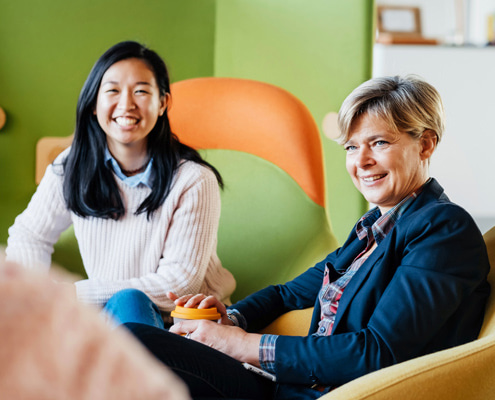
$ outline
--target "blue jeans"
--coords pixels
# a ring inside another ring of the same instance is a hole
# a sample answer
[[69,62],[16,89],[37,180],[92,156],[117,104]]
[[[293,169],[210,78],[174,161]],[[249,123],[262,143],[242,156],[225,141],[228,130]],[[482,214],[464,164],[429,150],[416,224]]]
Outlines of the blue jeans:
[[111,317],[115,325],[130,323],[138,323],[164,329],[164,321],[158,308],[149,298],[144,292],[136,289],[124,289],[114,294],[107,302],[103,309],[106,314]]

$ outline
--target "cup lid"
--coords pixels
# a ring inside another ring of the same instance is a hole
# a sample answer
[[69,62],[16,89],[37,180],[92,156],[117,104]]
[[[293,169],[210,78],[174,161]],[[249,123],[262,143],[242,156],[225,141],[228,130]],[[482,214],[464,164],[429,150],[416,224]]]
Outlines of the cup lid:
[[207,309],[187,308],[179,306],[176,306],[175,310],[171,311],[171,316],[176,318],[185,319],[196,319],[217,320],[221,318],[220,312],[219,314],[215,306]]

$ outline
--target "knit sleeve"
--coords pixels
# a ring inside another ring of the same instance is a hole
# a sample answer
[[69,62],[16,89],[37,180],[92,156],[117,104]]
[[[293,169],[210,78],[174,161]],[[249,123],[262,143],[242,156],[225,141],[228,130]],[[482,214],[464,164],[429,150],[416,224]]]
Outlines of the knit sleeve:
[[208,170],[193,184],[184,191],[179,202],[179,207],[175,210],[172,221],[168,231],[162,256],[159,263],[157,274],[165,290],[150,293],[160,303],[170,301],[162,295],[171,290],[178,295],[202,292],[216,295],[222,299],[222,286],[228,287],[222,277],[222,272],[227,272],[221,267],[220,262],[216,256],[217,236],[221,207],[219,190],[217,181],[212,172]]
[[25,210],[17,216],[14,223],[9,229],[9,234],[6,251],[7,259],[29,268],[40,268],[48,269],[51,263],[51,256],[53,252],[53,245],[58,239],[61,233],[71,225],[71,217],[63,197],[62,186],[63,180],[62,167],[59,163],[60,156],[53,165],[49,165],[43,178]]

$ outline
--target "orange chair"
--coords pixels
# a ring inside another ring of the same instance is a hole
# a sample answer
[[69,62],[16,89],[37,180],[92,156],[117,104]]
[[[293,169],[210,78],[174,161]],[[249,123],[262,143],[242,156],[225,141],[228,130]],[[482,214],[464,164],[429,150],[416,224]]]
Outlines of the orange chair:
[[309,111],[301,101],[283,89],[269,84],[251,80],[228,78],[199,78],[182,81],[172,84],[172,106],[169,112],[172,128],[184,143],[198,149],[230,149],[253,154],[278,166],[292,177],[315,203],[324,207],[324,193],[325,189],[322,150],[318,129]]
[[197,78],[174,83],[171,88],[172,105],[169,111],[172,129],[184,143],[200,150],[207,160],[218,168],[225,181],[225,189],[222,194],[222,213],[220,221],[218,251],[223,264],[234,274],[238,284],[233,299],[239,299],[269,284],[280,283],[292,278],[323,258],[338,245],[331,231],[325,209],[325,190],[322,147],[319,131],[309,111],[301,101],[287,91],[273,85],[252,80],[228,78]]

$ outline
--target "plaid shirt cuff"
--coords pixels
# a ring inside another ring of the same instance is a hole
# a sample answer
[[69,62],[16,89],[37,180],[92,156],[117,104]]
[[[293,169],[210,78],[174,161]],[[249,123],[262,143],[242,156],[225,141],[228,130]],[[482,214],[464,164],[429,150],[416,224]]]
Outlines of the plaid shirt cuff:
[[262,369],[266,371],[275,374],[275,350],[276,340],[278,339],[278,335],[274,335],[264,334],[261,338],[259,349],[259,358],[260,364]]
[[228,309],[227,312],[227,316],[230,321],[236,326],[241,328],[245,330],[247,329],[247,323],[245,317],[236,309]]

